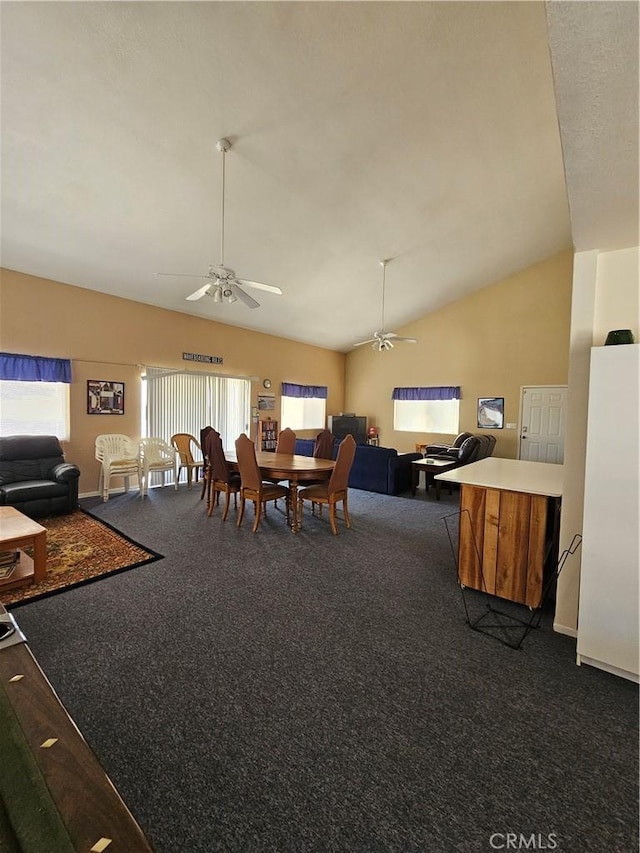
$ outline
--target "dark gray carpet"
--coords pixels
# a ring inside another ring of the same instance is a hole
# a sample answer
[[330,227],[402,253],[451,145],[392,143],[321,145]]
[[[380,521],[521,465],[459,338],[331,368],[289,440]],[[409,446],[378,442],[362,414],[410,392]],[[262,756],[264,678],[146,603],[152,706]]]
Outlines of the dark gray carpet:
[[351,490],[353,529],[331,537],[326,520],[305,518],[305,528],[297,537],[285,530],[283,514],[272,507],[258,534],[251,534],[252,509],[242,529],[206,516],[197,490],[165,488],[140,501],[135,493],[82,504],[125,534],[165,555],[164,560],[13,610],[37,658],[158,852],[296,853],[342,851],[362,853],[467,852],[507,849],[507,833],[514,833],[522,849],[609,853],[638,849],[638,710],[636,685],[589,667],[575,665],[575,640],[553,633],[549,615],[518,652],[467,627],[442,516],[457,509],[457,497],[390,497]]

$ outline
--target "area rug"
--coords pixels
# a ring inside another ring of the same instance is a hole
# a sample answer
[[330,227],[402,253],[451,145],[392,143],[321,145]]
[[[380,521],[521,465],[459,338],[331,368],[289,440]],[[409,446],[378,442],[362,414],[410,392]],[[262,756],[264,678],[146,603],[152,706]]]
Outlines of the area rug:
[[79,585],[88,583],[115,573],[135,568],[161,559],[162,555],[137,543],[102,521],[81,510],[77,510],[72,513],[38,520],[47,530],[47,575],[43,582],[4,591],[0,588],[0,601],[5,607],[14,606],[66,590]]

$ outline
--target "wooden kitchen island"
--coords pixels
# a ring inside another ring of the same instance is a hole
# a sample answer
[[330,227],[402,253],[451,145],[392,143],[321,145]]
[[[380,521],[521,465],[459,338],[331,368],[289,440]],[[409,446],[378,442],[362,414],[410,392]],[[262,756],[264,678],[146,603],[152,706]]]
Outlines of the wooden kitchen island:
[[535,608],[541,606],[545,579],[557,567],[559,519],[563,480],[563,465],[490,457],[435,476],[436,480],[459,484],[461,488],[458,560],[458,578],[461,585]]

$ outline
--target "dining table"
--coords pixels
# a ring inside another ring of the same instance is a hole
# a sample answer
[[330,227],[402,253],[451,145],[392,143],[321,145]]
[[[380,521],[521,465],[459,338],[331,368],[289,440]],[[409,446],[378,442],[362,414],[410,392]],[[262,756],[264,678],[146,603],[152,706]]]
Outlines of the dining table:
[[[301,527],[301,521],[298,509],[297,493],[299,484],[303,485],[312,481],[329,479],[335,466],[335,461],[301,455],[277,453],[270,451],[260,451],[256,450],[256,458],[262,477],[269,480],[287,481],[289,485],[290,515],[290,525],[292,532],[297,533]],[[235,450],[225,451],[225,457],[230,470],[239,471]]]

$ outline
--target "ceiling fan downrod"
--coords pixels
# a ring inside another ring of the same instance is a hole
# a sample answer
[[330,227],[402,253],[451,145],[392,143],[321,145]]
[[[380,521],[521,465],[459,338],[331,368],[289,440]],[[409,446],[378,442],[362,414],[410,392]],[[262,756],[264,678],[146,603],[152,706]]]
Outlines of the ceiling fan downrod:
[[221,204],[221,237],[220,260],[220,266],[224,266],[224,239],[225,217],[225,175],[226,153],[231,147],[231,141],[227,138],[220,138],[216,144],[216,148],[222,153],[222,181]]
[[382,299],[381,322],[381,331],[384,333],[385,328],[384,323],[385,294],[386,267],[389,261],[387,259],[379,261],[381,265],[383,269],[382,282]]

